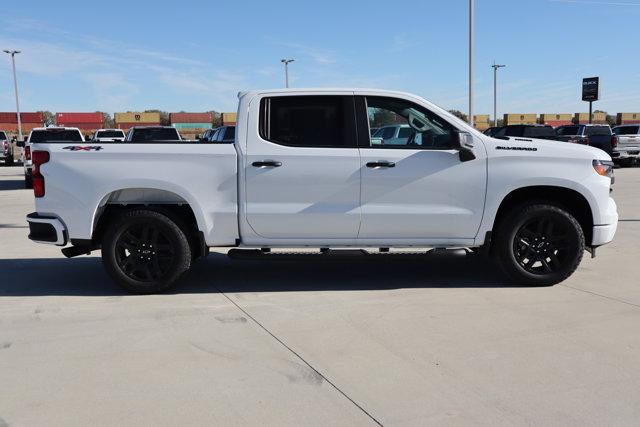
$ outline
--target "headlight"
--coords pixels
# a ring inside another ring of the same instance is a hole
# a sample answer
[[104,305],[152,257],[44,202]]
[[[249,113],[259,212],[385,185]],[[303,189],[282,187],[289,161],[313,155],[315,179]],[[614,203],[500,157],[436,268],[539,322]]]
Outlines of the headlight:
[[599,175],[611,178],[611,183],[613,184],[615,180],[614,173],[614,163],[611,161],[597,160],[593,160],[592,164],[594,169]]

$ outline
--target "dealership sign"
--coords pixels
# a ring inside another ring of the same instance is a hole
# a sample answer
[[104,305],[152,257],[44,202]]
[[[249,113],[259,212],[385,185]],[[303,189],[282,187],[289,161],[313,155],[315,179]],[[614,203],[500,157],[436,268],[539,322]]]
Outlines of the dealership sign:
[[599,100],[600,90],[599,81],[599,77],[590,77],[588,78],[584,78],[582,82],[582,100],[591,102]]

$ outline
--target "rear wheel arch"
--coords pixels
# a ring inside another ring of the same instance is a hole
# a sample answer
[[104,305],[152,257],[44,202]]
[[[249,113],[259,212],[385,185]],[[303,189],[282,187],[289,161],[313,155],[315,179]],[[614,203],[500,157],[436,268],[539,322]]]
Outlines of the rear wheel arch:
[[530,186],[516,189],[512,191],[502,199],[493,222],[492,230],[495,232],[499,229],[500,224],[511,211],[515,208],[538,203],[543,203],[556,206],[568,212],[577,220],[581,227],[584,234],[587,245],[591,244],[594,222],[592,209],[587,199],[579,192],[570,188],[555,186]]
[[[188,237],[195,257],[204,256],[208,252],[201,225],[191,205],[183,198],[175,193],[165,190],[134,188],[136,189],[124,189],[113,191],[103,197],[94,215],[92,236],[91,240],[95,244],[99,244],[110,223],[131,211],[142,209],[158,212],[168,217],[184,230]],[[154,198],[147,201],[138,200],[127,201],[127,195],[134,191],[142,190],[152,191]]]

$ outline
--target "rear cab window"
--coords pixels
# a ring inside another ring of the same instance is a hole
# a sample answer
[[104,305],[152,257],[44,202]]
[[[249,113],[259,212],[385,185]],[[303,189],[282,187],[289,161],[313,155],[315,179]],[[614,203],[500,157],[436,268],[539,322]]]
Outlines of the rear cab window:
[[548,126],[537,126],[533,127],[529,127],[525,128],[524,135],[526,137],[538,138],[543,137],[553,137],[557,136],[555,131],[552,127]]
[[348,96],[316,95],[314,96],[281,96],[262,98],[260,106],[259,134],[262,139],[280,145],[295,147],[318,147],[351,148],[356,146],[353,97]]
[[140,128],[132,131],[131,143],[132,142],[159,141],[180,141],[179,135],[176,129],[172,128]]
[[587,126],[584,131],[584,135],[590,136],[593,135],[611,135],[612,133],[610,127],[606,126]]
[[6,134],[4,133],[6,132],[0,131],[0,140],[6,140],[7,138]]
[[620,126],[613,129],[613,132],[617,135],[636,135],[640,134],[640,125],[636,125],[632,126]]
[[45,130],[35,130],[31,132],[29,139],[29,143],[42,143],[52,141],[59,141],[82,142],[83,140],[82,136],[79,130],[57,129],[47,129]]
[[565,126],[557,129],[557,134],[562,136],[569,135],[578,135],[580,128],[579,126]]
[[124,138],[124,132],[120,131],[98,131],[96,135],[97,138]]

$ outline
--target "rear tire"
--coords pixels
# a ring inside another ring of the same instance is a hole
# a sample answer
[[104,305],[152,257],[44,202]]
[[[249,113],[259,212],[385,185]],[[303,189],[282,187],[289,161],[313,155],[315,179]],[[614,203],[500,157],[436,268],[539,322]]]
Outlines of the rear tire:
[[160,212],[139,209],[127,212],[115,220],[107,229],[102,240],[102,259],[107,272],[113,280],[129,293],[147,294],[160,292],[174,285],[190,268],[192,258],[190,245],[187,236],[182,228],[170,218]]
[[548,286],[556,284],[568,278],[578,267],[582,259],[585,248],[584,234],[580,225],[572,215],[560,207],[544,204],[523,205],[508,213],[498,226],[496,240],[495,253],[502,268],[517,284],[533,286]]

